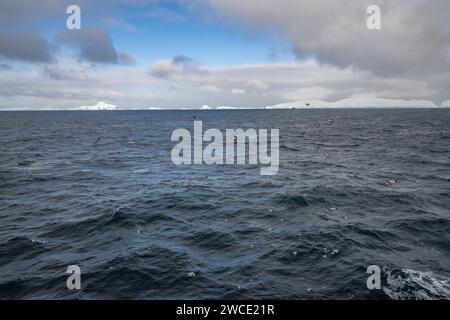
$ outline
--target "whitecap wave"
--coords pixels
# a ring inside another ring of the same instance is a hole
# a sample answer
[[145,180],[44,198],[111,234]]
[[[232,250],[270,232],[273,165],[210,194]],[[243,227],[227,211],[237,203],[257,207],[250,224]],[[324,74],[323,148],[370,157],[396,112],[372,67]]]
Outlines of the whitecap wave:
[[450,299],[450,287],[449,280],[437,275],[432,272],[424,272],[407,269],[403,269],[401,270],[387,271],[387,279],[386,277],[387,286],[384,286],[383,291],[391,298],[397,300],[421,300],[444,299]]

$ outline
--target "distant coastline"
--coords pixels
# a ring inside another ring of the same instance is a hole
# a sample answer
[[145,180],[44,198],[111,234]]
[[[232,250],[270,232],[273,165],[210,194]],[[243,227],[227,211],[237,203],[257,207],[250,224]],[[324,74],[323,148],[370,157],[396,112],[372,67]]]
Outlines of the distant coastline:
[[102,101],[92,106],[82,106],[77,109],[82,111],[89,110],[175,110],[269,110],[292,109],[303,109],[307,110],[314,109],[403,109],[422,108],[426,109],[430,108],[434,109],[441,108],[450,108],[450,100],[446,100],[439,106],[431,101],[425,100],[419,100],[415,99],[411,100],[389,99],[381,98],[370,98],[366,99],[360,98],[350,98],[331,102],[323,100],[301,100],[262,107],[248,107],[226,106],[218,106],[202,105],[201,107],[183,108],[164,108],[160,107],[138,108],[121,108],[116,105],[108,104]]
[[154,111],[203,111],[226,110],[326,110],[351,109],[355,110],[362,109],[391,109],[395,110],[402,109],[446,109],[450,108],[450,100],[446,100],[439,105],[427,100],[405,100],[393,99],[373,98],[371,99],[347,99],[331,102],[320,100],[301,100],[273,105],[257,107],[221,106],[216,106],[204,105],[196,107],[126,107],[108,103],[101,101],[94,105],[89,105],[66,109],[60,108],[40,108],[4,109],[0,111],[117,111],[138,110],[143,111],[147,110]]

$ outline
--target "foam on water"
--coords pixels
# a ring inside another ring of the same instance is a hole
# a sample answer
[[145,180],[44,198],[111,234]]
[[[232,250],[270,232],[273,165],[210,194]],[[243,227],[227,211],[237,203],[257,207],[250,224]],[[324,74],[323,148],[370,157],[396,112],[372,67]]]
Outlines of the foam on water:
[[384,292],[391,298],[397,300],[405,300],[416,299],[420,300],[441,299],[450,299],[450,285],[449,280],[436,275],[432,272],[424,272],[407,269],[401,269],[403,270],[391,271],[387,271],[387,286],[383,287]]

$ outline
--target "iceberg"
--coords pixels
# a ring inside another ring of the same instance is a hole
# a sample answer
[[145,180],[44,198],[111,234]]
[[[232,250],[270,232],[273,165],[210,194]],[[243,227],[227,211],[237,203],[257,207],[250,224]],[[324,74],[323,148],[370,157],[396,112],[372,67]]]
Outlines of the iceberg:
[[80,110],[117,110],[118,108],[118,106],[106,103],[102,101],[101,101],[96,104],[97,105],[91,106],[81,106],[77,109]]

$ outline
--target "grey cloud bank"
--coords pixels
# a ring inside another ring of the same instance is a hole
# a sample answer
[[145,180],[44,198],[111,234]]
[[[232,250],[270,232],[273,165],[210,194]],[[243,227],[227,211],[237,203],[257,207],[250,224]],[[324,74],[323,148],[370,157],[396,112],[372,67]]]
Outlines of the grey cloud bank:
[[367,0],[356,1],[340,0],[286,0],[282,1],[272,0],[203,0],[221,17],[242,25],[253,31],[261,29],[281,33],[290,40],[299,59],[309,59],[313,57],[320,63],[332,65],[342,68],[348,67],[369,72],[385,79],[402,79],[426,81],[436,89],[429,97],[438,102],[447,99],[450,85],[450,2],[446,0],[427,1],[423,0],[380,0],[375,3],[381,7],[382,17],[382,30],[376,31],[368,30],[366,26],[366,8],[375,2]]
[[108,33],[101,29],[89,28],[84,28],[80,30],[65,30],[58,33],[56,37],[57,40],[62,43],[75,48],[80,51],[78,53],[79,58],[86,61],[95,63],[118,64],[124,62],[128,64],[134,64],[134,58],[130,55],[126,53],[118,54]]
[[15,60],[39,63],[47,63],[52,61],[51,51],[46,39],[36,32],[24,32],[7,34],[7,33],[0,32],[0,56],[9,60]]
[[381,7],[382,17],[382,31],[371,31],[366,26],[366,8],[375,2],[368,0],[355,1],[341,0],[286,0],[282,1],[272,0],[208,0],[209,5],[222,15],[271,30],[281,30],[292,42],[298,57],[302,59],[314,56],[319,62],[332,64],[341,67],[352,66],[383,75],[392,75],[429,72],[440,72],[450,67],[450,2],[446,0],[427,1],[423,0],[380,0],[375,3]]

